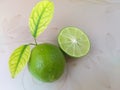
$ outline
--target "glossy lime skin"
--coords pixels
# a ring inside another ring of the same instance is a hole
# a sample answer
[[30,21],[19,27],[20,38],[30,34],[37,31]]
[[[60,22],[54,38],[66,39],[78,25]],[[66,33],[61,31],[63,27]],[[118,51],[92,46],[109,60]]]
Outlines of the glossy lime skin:
[[65,59],[63,54],[60,50],[59,48],[54,45],[46,43],[42,43],[44,44],[40,44],[33,48],[33,50],[32,50],[30,59],[28,65],[29,70],[32,75],[39,80],[43,81],[44,82],[52,82],[60,78],[61,75],[63,74],[65,66]]

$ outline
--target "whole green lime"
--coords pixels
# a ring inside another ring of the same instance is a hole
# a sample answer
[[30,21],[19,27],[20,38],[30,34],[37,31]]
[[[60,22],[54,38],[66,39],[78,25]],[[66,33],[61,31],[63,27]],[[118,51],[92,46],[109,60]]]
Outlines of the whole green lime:
[[28,66],[30,73],[36,78],[42,81],[47,82],[52,82],[60,78],[61,75],[63,74],[65,66],[65,59],[63,54],[57,46],[51,44],[45,43],[41,44],[40,44],[33,48],[32,52],[31,53],[30,62],[29,60]]

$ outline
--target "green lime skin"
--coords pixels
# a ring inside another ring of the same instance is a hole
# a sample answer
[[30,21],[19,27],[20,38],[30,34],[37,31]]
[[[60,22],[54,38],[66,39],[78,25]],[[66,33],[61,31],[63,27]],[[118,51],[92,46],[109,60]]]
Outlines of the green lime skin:
[[65,59],[63,54],[60,49],[56,46],[51,44],[45,43],[41,44],[40,44],[33,48],[31,54],[30,59],[28,65],[29,70],[32,75],[39,80],[45,82],[51,82],[55,81],[60,78],[64,71],[65,65]]

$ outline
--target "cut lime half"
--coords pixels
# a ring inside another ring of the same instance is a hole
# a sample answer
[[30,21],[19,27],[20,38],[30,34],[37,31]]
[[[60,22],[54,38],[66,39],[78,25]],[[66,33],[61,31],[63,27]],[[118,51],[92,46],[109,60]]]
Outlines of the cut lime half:
[[74,27],[65,27],[67,28],[63,28],[58,36],[58,42],[61,49],[67,54],[72,57],[80,57],[84,56],[89,52],[90,46],[90,42],[87,36],[83,31],[78,28]]

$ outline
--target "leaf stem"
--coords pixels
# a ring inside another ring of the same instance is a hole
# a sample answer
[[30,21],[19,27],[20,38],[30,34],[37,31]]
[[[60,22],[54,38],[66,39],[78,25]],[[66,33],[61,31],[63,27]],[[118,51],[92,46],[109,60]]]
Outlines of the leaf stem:
[[35,46],[37,44],[31,43],[27,44],[30,45],[34,45]]
[[35,45],[37,45],[36,37],[35,39],[34,37]]

